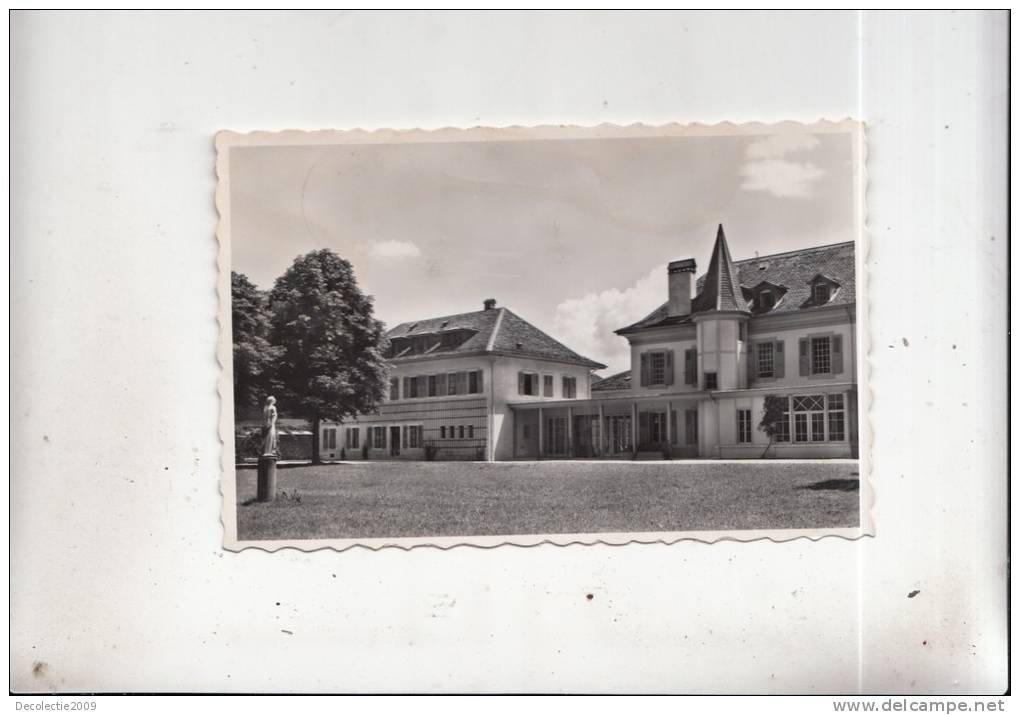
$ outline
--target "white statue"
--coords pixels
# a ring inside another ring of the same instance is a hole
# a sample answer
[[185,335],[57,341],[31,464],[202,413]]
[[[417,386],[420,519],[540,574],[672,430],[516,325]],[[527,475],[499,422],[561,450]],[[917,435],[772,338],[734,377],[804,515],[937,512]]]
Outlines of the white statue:
[[263,412],[262,439],[262,456],[279,456],[277,431],[276,424],[278,417],[275,397],[268,396]]

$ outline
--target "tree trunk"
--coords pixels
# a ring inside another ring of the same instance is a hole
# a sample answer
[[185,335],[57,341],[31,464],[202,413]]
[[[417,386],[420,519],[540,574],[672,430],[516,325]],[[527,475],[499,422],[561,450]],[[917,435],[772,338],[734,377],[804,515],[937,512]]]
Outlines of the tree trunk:
[[313,465],[317,465],[321,464],[320,447],[320,424],[321,420],[319,416],[314,416],[312,419],[312,456],[311,461]]
[[774,438],[773,435],[770,435],[770,439],[768,444],[763,452],[761,456],[761,458],[765,458],[767,454],[773,443]]

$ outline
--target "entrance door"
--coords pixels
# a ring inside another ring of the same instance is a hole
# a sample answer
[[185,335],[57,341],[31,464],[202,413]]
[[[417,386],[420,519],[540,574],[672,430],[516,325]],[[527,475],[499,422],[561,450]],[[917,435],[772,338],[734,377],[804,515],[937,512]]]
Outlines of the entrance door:
[[390,426],[390,456],[400,456],[401,436],[401,428],[398,426]]
[[612,455],[627,453],[631,452],[631,416],[612,416],[606,418],[608,443],[608,452]]

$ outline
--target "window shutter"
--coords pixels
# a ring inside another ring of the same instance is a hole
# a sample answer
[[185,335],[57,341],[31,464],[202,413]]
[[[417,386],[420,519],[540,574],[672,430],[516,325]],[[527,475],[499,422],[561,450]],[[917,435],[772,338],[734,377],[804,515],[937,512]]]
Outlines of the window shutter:
[[665,351],[665,385],[672,385],[674,381],[674,351],[670,349]]
[[696,348],[690,348],[685,351],[685,384],[692,385],[697,384],[697,353]]
[[437,395],[442,396],[446,396],[448,388],[447,387],[447,378],[446,374],[441,374],[437,376]]
[[519,371],[518,376],[518,395],[524,395],[524,383],[525,379],[523,371]]
[[467,394],[468,390],[467,377],[467,372],[457,372],[458,390],[458,394]]
[[780,340],[774,342],[773,354],[774,374],[777,379],[785,377],[785,364],[784,341]]
[[799,338],[799,372],[800,376],[808,376],[810,373],[809,346],[809,342],[807,338]]
[[410,427],[404,426],[402,429],[402,434],[403,438],[402,443],[403,448],[408,448],[408,440]]
[[647,353],[641,353],[640,358],[640,386],[647,386],[649,381],[648,357]]
[[642,445],[649,443],[649,412],[641,412],[639,415],[639,444]]
[[749,342],[747,344],[746,357],[745,355],[747,374],[747,379],[749,383],[757,377],[757,373],[755,361],[755,357],[754,344]]
[[410,384],[410,377],[403,377],[403,396],[405,399],[411,397]]
[[477,370],[477,393],[484,393],[484,389],[483,378],[484,370]]
[[843,372],[842,343],[842,336],[837,334],[831,337],[832,369],[833,374],[839,374]]

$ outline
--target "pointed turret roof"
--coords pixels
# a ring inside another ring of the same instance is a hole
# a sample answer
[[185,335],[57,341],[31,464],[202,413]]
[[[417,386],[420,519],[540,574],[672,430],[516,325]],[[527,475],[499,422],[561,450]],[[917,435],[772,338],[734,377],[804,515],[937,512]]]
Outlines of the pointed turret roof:
[[701,290],[692,302],[692,313],[712,311],[728,311],[751,312],[740,288],[739,274],[731,258],[722,224],[719,224],[717,235],[708,270],[705,276]]

